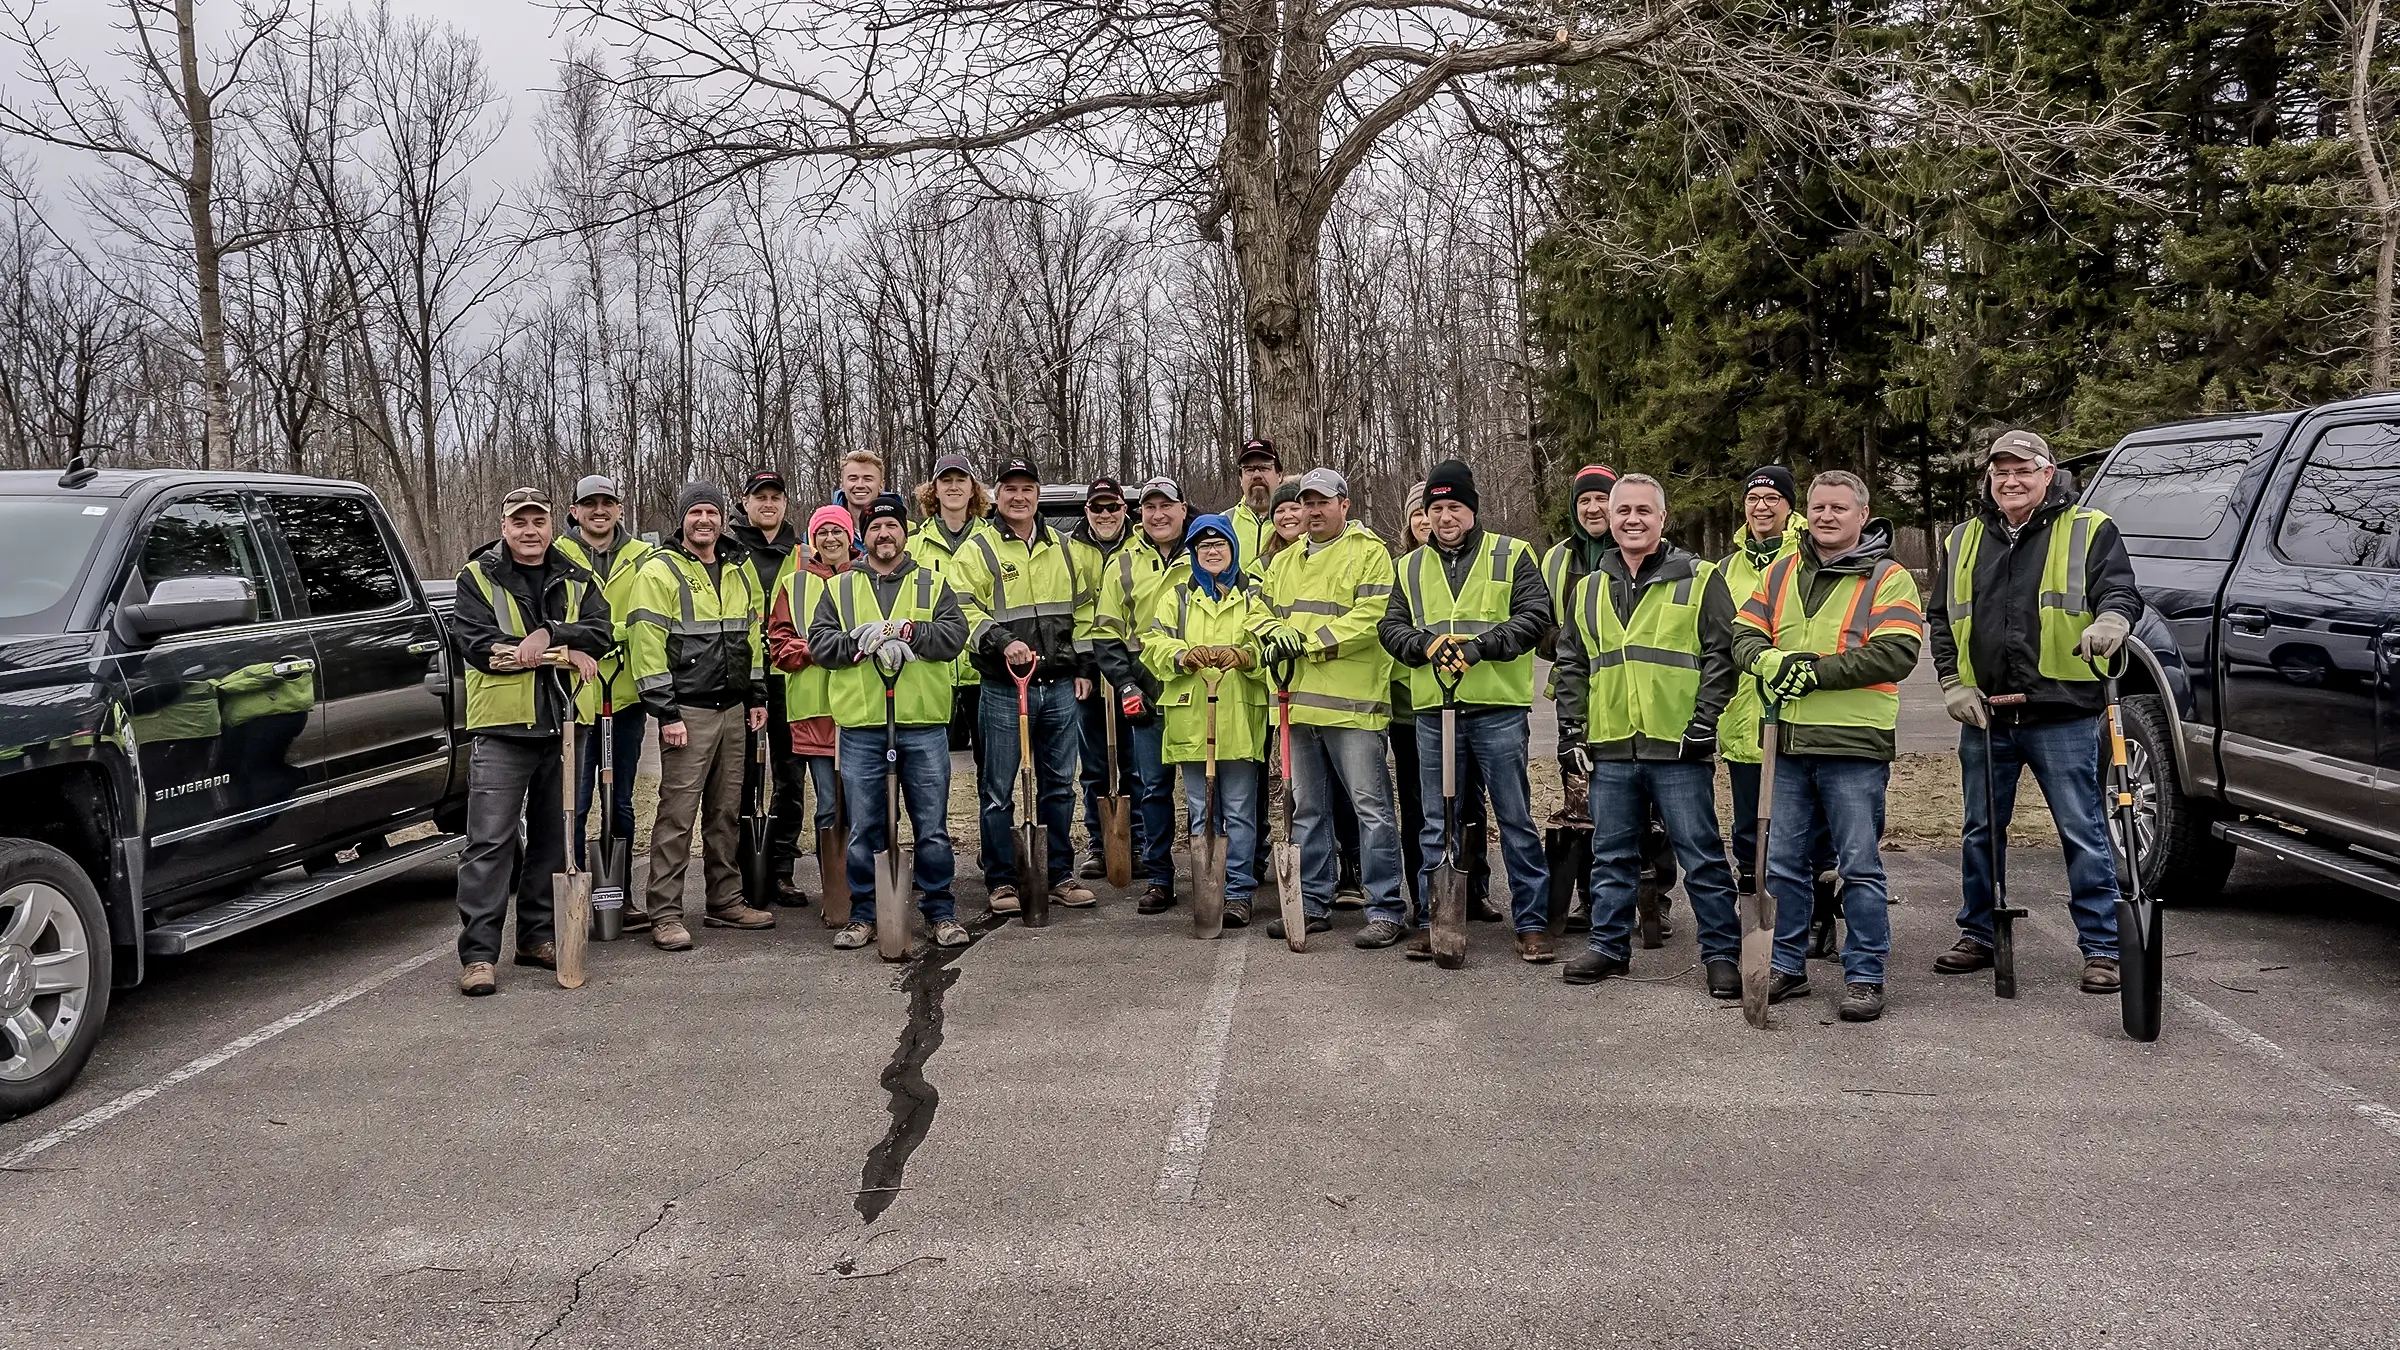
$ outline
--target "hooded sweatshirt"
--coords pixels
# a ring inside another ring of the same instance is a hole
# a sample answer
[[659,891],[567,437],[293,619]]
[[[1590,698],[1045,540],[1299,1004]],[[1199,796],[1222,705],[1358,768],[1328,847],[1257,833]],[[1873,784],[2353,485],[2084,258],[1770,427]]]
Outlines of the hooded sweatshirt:
[[[1818,687],[1834,691],[1902,681],[1916,664],[1924,642],[1921,614],[1909,625],[1890,624],[1872,631],[1864,644],[1849,651],[1821,656],[1817,664]],[[1856,546],[1833,559],[1821,557],[1812,535],[1803,531],[1798,544],[1798,594],[1807,610],[1813,614],[1845,577],[1871,576],[1890,551],[1894,531],[1887,520],[1875,517],[1867,523]],[[1779,745],[1784,752],[1875,759],[1888,762],[1896,758],[1896,731],[1870,727],[1785,725]],[[1742,604],[1733,628],[1735,664],[1743,672],[1753,671],[1760,657],[1774,646],[1765,627],[1767,607],[1754,598]],[[1918,588],[1904,570],[1894,579],[1891,608],[1918,611]]]

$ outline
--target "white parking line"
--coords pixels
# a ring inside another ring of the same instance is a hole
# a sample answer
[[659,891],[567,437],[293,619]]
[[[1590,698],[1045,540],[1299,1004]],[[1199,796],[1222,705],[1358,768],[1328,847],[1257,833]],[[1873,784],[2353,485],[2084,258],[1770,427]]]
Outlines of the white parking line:
[[2208,1003],[2170,985],[2164,991],[2169,1002],[2187,1012],[2230,1041],[2256,1053],[2331,1100],[2347,1106],[2374,1127],[2400,1140],[2400,1113],[2297,1056]]
[[255,1030],[189,1062],[156,1081],[130,1091],[25,1144],[0,1159],[0,1172],[19,1169],[32,1159],[58,1145],[113,1120],[168,1089],[209,1070],[304,1023],[360,997],[405,974],[455,952],[454,944],[446,943],[391,966],[313,1004]]
[[1166,1139],[1154,1196],[1171,1205],[1189,1203],[1193,1197],[1210,1133],[1235,1008],[1245,970],[1249,942],[1238,932],[1223,940],[1212,985],[1197,1025],[1186,1077],[1186,1094]]

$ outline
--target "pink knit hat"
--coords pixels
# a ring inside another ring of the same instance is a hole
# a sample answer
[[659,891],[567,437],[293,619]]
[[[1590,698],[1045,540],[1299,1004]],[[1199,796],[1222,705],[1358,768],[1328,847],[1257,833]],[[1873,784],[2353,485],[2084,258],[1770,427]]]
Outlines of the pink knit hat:
[[809,518],[807,535],[812,542],[819,531],[827,525],[837,525],[846,532],[855,533],[854,523],[848,509],[835,505],[825,505],[816,509]]

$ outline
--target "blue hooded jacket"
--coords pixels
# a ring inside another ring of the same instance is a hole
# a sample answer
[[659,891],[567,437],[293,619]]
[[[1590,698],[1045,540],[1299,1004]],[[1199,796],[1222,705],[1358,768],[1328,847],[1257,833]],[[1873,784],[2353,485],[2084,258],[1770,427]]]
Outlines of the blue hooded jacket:
[[[1237,585],[1241,576],[1240,546],[1229,518],[1223,514],[1209,514],[1195,517],[1186,529],[1185,545],[1195,583],[1211,600],[1221,599],[1224,593]],[[1224,572],[1211,574],[1201,568],[1195,547],[1204,533],[1213,533],[1223,538],[1232,550],[1231,563]]]

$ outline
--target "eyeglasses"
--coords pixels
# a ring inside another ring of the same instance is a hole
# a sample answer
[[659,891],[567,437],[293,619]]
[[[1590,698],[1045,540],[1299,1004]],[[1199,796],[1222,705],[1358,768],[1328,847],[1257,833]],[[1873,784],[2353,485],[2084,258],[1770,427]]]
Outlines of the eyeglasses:
[[2042,468],[2006,469],[1995,467],[1991,469],[1991,477],[1996,481],[2026,481],[2038,479],[2047,470]]

